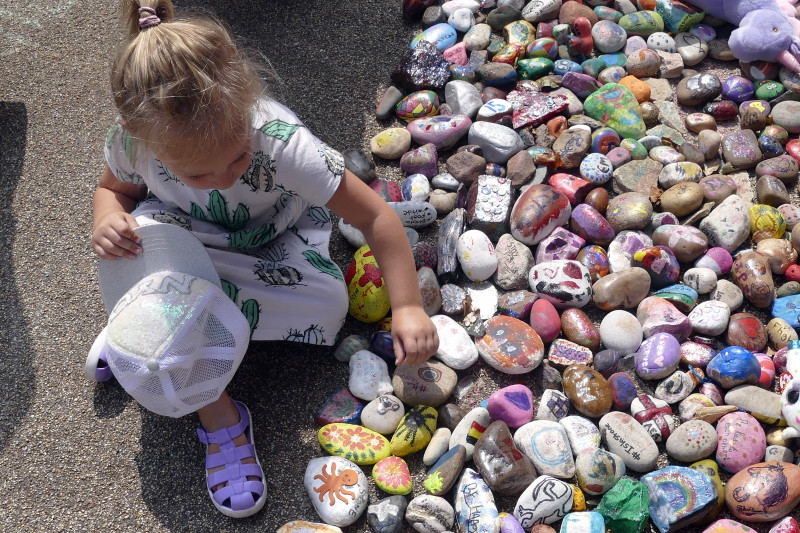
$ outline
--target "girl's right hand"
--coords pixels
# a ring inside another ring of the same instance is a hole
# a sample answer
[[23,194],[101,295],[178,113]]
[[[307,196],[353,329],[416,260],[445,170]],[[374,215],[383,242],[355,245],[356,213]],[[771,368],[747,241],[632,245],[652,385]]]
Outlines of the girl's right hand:
[[115,211],[108,214],[96,224],[92,236],[93,249],[101,259],[115,260],[122,256],[133,260],[142,251],[140,237],[133,229],[139,226],[132,214],[123,211]]

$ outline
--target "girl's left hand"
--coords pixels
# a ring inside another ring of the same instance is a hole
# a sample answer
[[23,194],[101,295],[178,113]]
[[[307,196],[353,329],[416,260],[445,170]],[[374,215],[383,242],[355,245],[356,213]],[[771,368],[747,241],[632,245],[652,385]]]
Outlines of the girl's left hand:
[[438,351],[439,340],[436,328],[428,316],[421,307],[412,305],[392,310],[392,332],[396,366],[405,363],[412,365],[417,365],[426,361]]

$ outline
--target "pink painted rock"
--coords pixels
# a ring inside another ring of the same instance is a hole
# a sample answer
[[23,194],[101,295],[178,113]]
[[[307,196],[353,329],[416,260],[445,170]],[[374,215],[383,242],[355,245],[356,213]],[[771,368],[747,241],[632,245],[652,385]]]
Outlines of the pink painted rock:
[[561,332],[561,322],[558,311],[549,301],[543,299],[539,299],[534,302],[530,312],[530,325],[539,335],[543,342],[548,343],[552,342]]
[[766,450],[766,436],[759,422],[749,414],[742,412],[734,412],[721,417],[717,423],[718,442],[716,454],[716,459],[722,468],[734,474],[762,460]]
[[522,321],[509,316],[497,315],[486,321],[486,332],[484,336],[476,340],[476,346],[481,357],[492,367],[506,374],[521,374],[530,372],[539,366],[544,356],[544,348],[542,340],[534,329]]
[[800,526],[795,518],[791,517],[785,517],[774,524],[768,533],[800,533]]
[[537,293],[539,297],[549,301],[557,308],[582,307],[589,303],[592,298],[592,289],[591,278],[587,269],[579,262],[572,260],[556,260],[535,265],[531,270],[528,277],[530,287],[532,291]]
[[637,317],[642,325],[645,339],[659,333],[668,333],[676,338],[679,343],[687,339],[692,332],[692,326],[688,317],[682,313],[670,302],[656,296],[646,298],[640,302],[637,308]]
[[535,255],[536,263],[543,263],[556,260],[570,260],[575,259],[579,251],[585,246],[586,242],[583,238],[562,227],[558,227],[549,235],[539,242]]
[[726,483],[726,502],[729,510],[737,519],[753,522],[768,522],[784,517],[794,509],[800,501],[800,467],[788,462],[759,462],[743,468]]
[[708,238],[698,229],[692,226],[672,225],[664,225],[657,227],[652,236],[654,245],[666,246],[672,251],[679,263],[688,263],[698,258],[708,251]]
[[408,466],[402,458],[395,456],[389,456],[377,462],[372,469],[372,476],[378,488],[389,494],[406,495],[412,491],[412,480]]
[[571,213],[571,206],[567,197],[548,185],[539,184],[531,186],[519,196],[512,209],[510,217],[510,224],[511,234],[518,240],[529,245],[537,244],[556,228],[562,226],[569,220]]
[[742,524],[734,520],[728,519],[721,519],[714,522],[705,529],[704,528],[703,533],[752,533],[754,530],[748,526]]
[[410,134],[412,139],[416,144],[423,145],[430,143],[434,144],[438,150],[445,150],[450,148],[469,131],[472,121],[467,115],[459,114],[444,116],[439,115],[431,117],[422,118],[411,121],[406,127]]
[[732,254],[723,248],[718,247],[714,247],[707,250],[706,253],[697,259],[694,264],[695,267],[702,267],[709,268],[715,272],[718,277],[723,276],[729,272],[733,263]]
[[487,401],[487,409],[493,420],[505,422],[510,428],[517,428],[531,421],[533,417],[533,398],[531,390],[526,386],[522,384],[515,384],[498,390],[491,394]]

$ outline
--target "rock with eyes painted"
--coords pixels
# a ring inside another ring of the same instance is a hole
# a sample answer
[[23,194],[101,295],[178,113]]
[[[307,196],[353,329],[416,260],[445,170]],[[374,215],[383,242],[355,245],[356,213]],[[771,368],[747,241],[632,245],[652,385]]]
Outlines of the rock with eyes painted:
[[789,343],[789,348],[786,355],[786,373],[790,376],[790,380],[783,390],[781,398],[782,409],[782,413],[789,427],[784,430],[782,435],[784,439],[800,437],[800,341],[794,340]]

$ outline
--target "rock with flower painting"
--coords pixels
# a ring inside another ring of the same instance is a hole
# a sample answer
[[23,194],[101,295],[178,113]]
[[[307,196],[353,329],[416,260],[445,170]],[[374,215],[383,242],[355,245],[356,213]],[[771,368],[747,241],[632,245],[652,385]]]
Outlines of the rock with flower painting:
[[436,429],[438,414],[435,408],[422,405],[417,405],[408,411],[401,421],[392,437],[390,445],[391,455],[405,456],[425,448],[430,441]]
[[390,456],[381,460],[374,465],[372,472],[372,476],[378,488],[389,494],[404,495],[411,493],[413,487],[411,475],[407,464],[402,458],[394,456]]
[[318,440],[324,449],[330,454],[348,459],[360,465],[371,465],[390,455],[389,441],[382,435],[364,427],[352,424],[334,423],[322,427],[318,433]]
[[506,374],[521,374],[533,371],[541,362],[544,356],[544,347],[541,339],[532,327],[518,319],[509,316],[499,315],[486,320],[486,334],[475,342],[480,356],[492,367]]
[[366,508],[368,500],[368,483],[365,475],[358,466],[351,461],[340,457],[321,457],[310,460],[306,469],[304,477],[304,485],[316,511],[322,520],[328,524],[343,527],[354,523],[362,514]]

